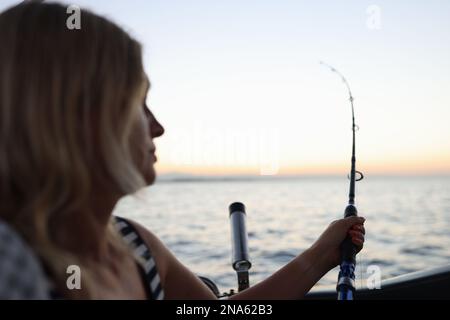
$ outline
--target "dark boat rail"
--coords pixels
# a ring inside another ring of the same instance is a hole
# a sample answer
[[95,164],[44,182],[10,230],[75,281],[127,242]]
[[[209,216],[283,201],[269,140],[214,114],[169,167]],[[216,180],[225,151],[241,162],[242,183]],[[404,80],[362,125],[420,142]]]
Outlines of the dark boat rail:
[[[399,300],[414,299],[418,300],[433,299],[450,299],[450,264],[443,266],[426,270],[414,272],[381,281],[381,289],[357,289],[355,293],[355,299],[362,300]],[[336,300],[336,294],[335,288],[323,288],[318,287],[311,290],[305,297],[306,299],[327,300]]]

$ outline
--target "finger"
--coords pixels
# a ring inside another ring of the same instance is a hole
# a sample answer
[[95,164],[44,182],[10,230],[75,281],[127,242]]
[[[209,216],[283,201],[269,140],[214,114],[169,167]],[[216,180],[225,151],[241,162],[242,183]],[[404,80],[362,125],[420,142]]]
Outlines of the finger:
[[354,244],[356,248],[356,252],[358,253],[363,249],[364,245],[362,242],[353,242],[353,244]]
[[362,225],[359,226],[361,233],[365,235],[366,234],[365,227]]
[[352,239],[353,241],[353,239],[358,240],[364,242],[364,236],[361,234],[357,235],[355,235],[351,237]]
[[353,225],[351,229],[351,230],[358,231],[364,234],[365,234],[365,229],[363,225],[360,225],[356,224],[358,225]]
[[343,220],[347,226],[349,228],[357,224],[363,224],[365,220],[365,218],[358,216],[352,216],[348,217],[343,219]]
[[353,237],[351,238],[352,242],[364,243],[364,238],[358,237]]
[[360,234],[351,234],[350,237],[353,242],[355,240],[359,241],[364,242],[365,238],[364,240],[364,235]]
[[362,248],[364,243],[365,242],[360,239],[354,238],[352,239],[352,243],[354,243],[357,247]]
[[358,230],[350,230],[348,233],[349,235],[354,236],[356,235],[357,236],[363,237],[364,235],[365,234]]

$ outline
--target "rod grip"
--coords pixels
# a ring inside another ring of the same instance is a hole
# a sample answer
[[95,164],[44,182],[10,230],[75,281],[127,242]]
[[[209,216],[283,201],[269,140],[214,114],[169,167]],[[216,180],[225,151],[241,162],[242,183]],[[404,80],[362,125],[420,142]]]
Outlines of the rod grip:
[[[344,262],[349,262],[355,264],[356,262],[356,255],[357,249],[356,247],[351,240],[351,238],[348,234],[347,236],[341,245],[341,263]],[[344,217],[346,218],[350,216],[357,216],[357,209],[354,205],[350,204],[346,207]]]

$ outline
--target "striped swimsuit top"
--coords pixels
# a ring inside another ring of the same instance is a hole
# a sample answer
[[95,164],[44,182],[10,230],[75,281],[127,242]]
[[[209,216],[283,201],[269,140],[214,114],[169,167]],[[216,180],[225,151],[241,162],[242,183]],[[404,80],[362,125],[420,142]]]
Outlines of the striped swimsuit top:
[[154,259],[149,248],[145,243],[134,226],[125,219],[114,215],[114,224],[116,229],[122,236],[125,242],[132,250],[138,264],[139,269],[141,273],[148,296],[152,300],[160,300],[164,299],[164,293]]

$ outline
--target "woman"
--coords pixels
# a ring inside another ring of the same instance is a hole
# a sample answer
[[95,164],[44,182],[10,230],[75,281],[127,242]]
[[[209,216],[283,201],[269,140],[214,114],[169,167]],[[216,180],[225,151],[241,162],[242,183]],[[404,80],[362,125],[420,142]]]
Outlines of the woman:
[[[111,213],[116,203],[122,197],[154,182],[155,145],[152,140],[164,134],[164,129],[144,103],[150,86],[142,67],[140,45],[119,27],[107,20],[85,10],[81,14],[81,30],[66,29],[66,8],[57,4],[23,3],[0,14],[0,119],[0,217],[8,222],[23,236],[39,257],[53,286],[52,295],[63,298],[196,299],[214,299],[214,295],[196,276],[177,260],[152,232],[135,222],[112,217]],[[352,217],[334,222],[311,247],[268,279],[234,296],[233,299],[300,299],[325,273],[339,263],[339,245],[349,232],[358,248],[362,248],[364,237],[363,218]],[[70,290],[67,268],[73,265],[81,268],[81,289]]]

